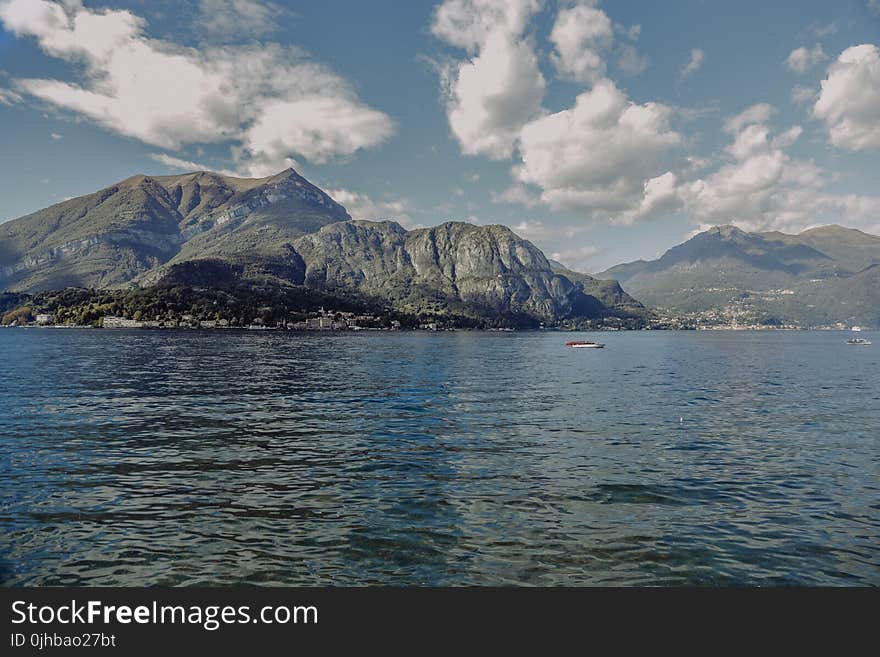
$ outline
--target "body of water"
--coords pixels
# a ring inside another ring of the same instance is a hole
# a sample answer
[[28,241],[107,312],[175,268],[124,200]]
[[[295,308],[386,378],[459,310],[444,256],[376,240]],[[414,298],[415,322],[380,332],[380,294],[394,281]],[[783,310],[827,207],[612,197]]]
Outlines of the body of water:
[[[305,585],[880,585],[880,335],[863,333],[875,346],[849,347],[843,332],[443,333],[300,334],[275,332],[8,329],[0,331],[0,532],[0,585],[227,585],[247,583]],[[567,349],[566,339],[603,340],[604,350]]]

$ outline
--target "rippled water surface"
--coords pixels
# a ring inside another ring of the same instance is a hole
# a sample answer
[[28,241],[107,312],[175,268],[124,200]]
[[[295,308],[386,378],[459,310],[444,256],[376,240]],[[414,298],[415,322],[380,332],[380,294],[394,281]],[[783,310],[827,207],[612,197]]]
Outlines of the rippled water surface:
[[648,332],[601,334],[605,350],[567,350],[561,333],[327,334],[16,329],[0,331],[0,493],[0,585],[414,584],[627,584],[880,584],[880,336],[873,334],[874,347],[848,347],[845,333]]

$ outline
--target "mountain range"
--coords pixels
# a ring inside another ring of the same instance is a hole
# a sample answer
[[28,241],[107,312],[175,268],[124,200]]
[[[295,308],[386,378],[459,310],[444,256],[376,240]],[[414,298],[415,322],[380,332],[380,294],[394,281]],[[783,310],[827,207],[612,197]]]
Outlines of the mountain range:
[[71,199],[0,225],[0,291],[35,292],[73,287],[112,289],[158,286],[220,287],[253,283],[298,286],[334,296],[377,302],[403,313],[552,322],[597,318],[644,319],[650,314],[642,303],[661,312],[741,318],[757,323],[814,326],[842,323],[880,326],[880,237],[840,226],[824,226],[793,235],[777,232],[749,233],[732,226],[715,227],[698,234],[654,260],[621,264],[595,275],[576,272],[548,258],[535,246],[504,226],[449,222],[433,227],[408,230],[393,221],[354,221],[344,207],[292,169],[264,178],[247,180],[204,171],[172,176],[134,176],[92,194]]
[[32,292],[69,287],[108,288],[173,285],[215,287],[253,281],[297,286],[378,301],[404,313],[441,315],[447,313],[478,317],[518,317],[528,321],[556,321],[581,318],[634,317],[645,309],[615,283],[572,272],[548,260],[539,249],[504,226],[448,222],[435,227],[409,230],[392,221],[354,221],[340,204],[290,168],[272,177],[246,180],[204,171],[174,176],[134,176],[94,193],[69,200],[0,225],[0,290]]
[[749,233],[732,226],[714,227],[667,251],[658,259],[651,261],[642,260],[615,266],[596,276],[617,281],[648,306],[683,313],[727,312],[744,314],[765,323],[787,323],[810,327],[838,323],[880,326],[880,238],[858,230],[831,225],[811,229],[795,235],[777,232]]

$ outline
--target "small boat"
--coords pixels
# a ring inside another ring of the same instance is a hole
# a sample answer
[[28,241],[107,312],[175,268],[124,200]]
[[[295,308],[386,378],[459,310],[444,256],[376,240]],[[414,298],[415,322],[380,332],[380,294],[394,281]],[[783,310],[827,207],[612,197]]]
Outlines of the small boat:
[[861,338],[855,338],[847,340],[847,345],[866,346],[873,344],[868,340]]
[[854,332],[861,332],[862,330],[863,329],[859,326],[854,326],[850,329]]
[[567,347],[576,348],[604,348],[604,344],[595,342],[587,341],[570,341],[565,343]]

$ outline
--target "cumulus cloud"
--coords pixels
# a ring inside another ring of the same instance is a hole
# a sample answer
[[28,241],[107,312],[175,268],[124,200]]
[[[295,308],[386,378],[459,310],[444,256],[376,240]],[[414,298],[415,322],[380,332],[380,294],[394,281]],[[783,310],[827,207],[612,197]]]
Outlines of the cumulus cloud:
[[257,37],[269,34],[279,29],[278,21],[284,12],[283,8],[274,3],[255,0],[199,0],[199,29],[213,39],[224,41],[233,41],[245,37]]
[[821,46],[817,44],[814,48],[810,49],[804,47],[800,47],[792,51],[787,58],[785,63],[789,70],[799,74],[803,74],[809,69],[827,59],[827,55],[824,52]]
[[769,129],[766,125],[760,124],[751,124],[746,126],[737,134],[733,143],[728,146],[725,150],[737,160],[744,160],[754,153],[763,150],[767,147],[769,140]]
[[681,69],[678,76],[680,81],[682,81],[694,74],[701,68],[705,60],[705,52],[701,49],[695,48],[691,50],[689,61]]
[[641,205],[645,190],[645,182],[662,172],[659,161],[667,151],[681,142],[681,136],[669,127],[670,107],[657,103],[635,104],[609,80],[604,79],[577,97],[574,107],[536,119],[522,128],[521,139],[522,164],[514,169],[520,183],[535,185],[540,188],[542,201],[555,209],[567,209],[629,221],[638,217],[632,211]]
[[431,28],[432,33],[453,45],[465,49],[470,53],[475,53],[482,47],[489,35],[498,31],[512,35],[517,35],[523,32],[532,16],[542,8],[542,0],[445,0],[436,10]]
[[551,229],[539,220],[524,220],[510,227],[514,232],[523,237],[530,239],[536,239],[545,236],[549,233],[553,233]]
[[612,46],[614,34],[612,22],[604,12],[596,8],[593,2],[583,2],[559,10],[550,35],[550,40],[555,47],[552,60],[561,78],[589,84],[605,76],[606,65],[602,53]]
[[304,58],[301,53],[275,45],[210,47],[199,51],[145,36],[145,20],[125,10],[90,10],[76,0],[59,3],[46,0],[6,0],[0,3],[0,19],[5,29],[19,36],[33,37],[48,55],[82,65],[84,73],[82,83],[45,79],[16,79],[16,90],[87,117],[110,130],[171,151],[190,143],[232,142],[241,170],[257,175],[276,172],[301,157],[318,164],[351,156],[361,149],[376,146],[390,137],[394,128],[390,117],[365,105],[345,79],[321,65]]
[[468,155],[483,155],[493,159],[506,159],[512,155],[520,127],[540,110],[546,84],[531,42],[522,36],[531,16],[541,8],[540,0],[446,0],[436,11],[431,29],[434,34],[448,43],[466,50],[469,56],[466,60],[450,63],[442,68],[441,83],[447,106],[447,115],[453,135],[459,143],[462,152]]
[[605,251],[593,245],[582,246],[551,252],[550,257],[554,260],[560,262],[573,271],[590,271],[595,269],[592,265],[595,261],[596,256],[600,255]]
[[776,111],[776,109],[767,103],[760,103],[751,106],[740,113],[727,119],[724,124],[724,130],[729,133],[737,133],[745,126],[752,124],[765,124]]
[[[669,128],[670,108],[657,103],[635,104],[606,77],[604,56],[614,43],[615,29],[628,39],[636,39],[640,30],[618,27],[590,0],[561,2],[549,36],[554,51],[549,55],[560,78],[592,86],[578,97],[574,107],[553,114],[542,107],[545,86],[530,39],[523,37],[531,18],[543,5],[537,0],[446,0],[435,13],[431,31],[451,44],[467,50],[471,58],[446,67],[443,82],[450,125],[463,153],[501,160],[517,156],[521,161],[513,167],[514,184],[506,190],[491,193],[493,202],[518,204],[532,208],[540,204],[556,209],[568,209],[627,222],[635,220],[649,180],[665,172],[657,162],[666,151],[680,142],[680,136]],[[622,52],[622,67],[636,74],[647,64],[633,48]]]
[[732,223],[746,230],[779,230],[796,232],[818,223],[842,220],[867,227],[874,227],[880,206],[880,197],[834,194],[827,191],[830,176],[812,161],[796,159],[786,151],[802,134],[801,126],[794,126],[776,135],[766,122],[774,112],[772,106],[754,105],[727,122],[726,126],[734,141],[724,150],[728,158],[715,171],[704,178],[679,183],[674,194],[695,223],[705,226]]
[[409,205],[406,201],[398,199],[390,200],[376,200],[365,194],[341,188],[327,190],[328,195],[346,208],[353,219],[373,221],[390,220],[399,223],[406,228],[413,228],[418,227],[410,215]]
[[149,157],[155,161],[158,162],[171,169],[190,172],[195,171],[203,171],[211,169],[200,163],[180,158],[162,153],[150,153]]
[[[447,0],[435,16],[434,33],[470,53],[469,59],[451,66],[446,85],[450,123],[463,151],[499,159],[515,158],[511,187],[491,194],[492,202],[575,212],[587,218],[627,223],[683,211],[698,225],[734,223],[751,230],[799,230],[822,221],[842,221],[875,229],[880,205],[879,197],[829,192],[833,176],[810,160],[795,158],[789,151],[802,134],[801,125],[778,130],[769,124],[778,111],[767,103],[756,104],[722,122],[731,139],[718,158],[682,157],[683,137],[670,126],[674,111],[683,119],[686,113],[656,102],[637,103],[605,76],[605,60],[616,36],[626,39],[624,28],[611,24],[593,1],[561,2],[551,32],[551,60],[559,76],[588,86],[569,108],[554,112],[541,107],[544,83],[534,63],[534,51],[529,40],[522,37],[540,4],[524,0],[512,3],[510,13],[499,12],[497,0]],[[859,149],[874,143],[877,128],[876,47],[864,46],[847,50],[831,68],[813,112],[827,122],[837,144]],[[538,220],[526,220],[513,228],[526,236],[546,241],[562,239],[553,228]],[[703,50],[695,49],[680,72],[680,80],[698,71],[706,59]],[[514,75],[517,47],[522,47],[529,63]],[[805,53],[808,66],[819,62],[825,56],[819,47]],[[499,73],[480,79],[473,70],[489,71],[483,56]],[[804,103],[809,99],[807,87],[797,87],[794,96]],[[793,66],[802,67],[800,53],[792,58]],[[475,78],[465,87],[468,71]]]
[[827,76],[821,83],[821,90],[813,108],[814,116],[824,121],[831,143],[838,147],[856,151],[880,148],[880,49],[871,43],[846,48],[828,70]]
[[679,209],[682,203],[679,190],[679,178],[674,172],[668,171],[660,175],[644,181],[642,197],[637,206],[627,210],[619,217],[623,223],[631,223],[641,218],[660,216],[673,213]]

